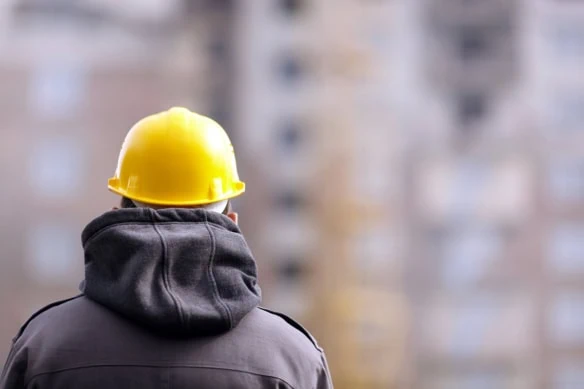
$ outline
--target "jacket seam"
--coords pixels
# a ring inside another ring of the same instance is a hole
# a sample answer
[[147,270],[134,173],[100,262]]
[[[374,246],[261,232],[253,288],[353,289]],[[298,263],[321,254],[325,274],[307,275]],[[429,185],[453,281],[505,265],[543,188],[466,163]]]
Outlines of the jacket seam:
[[[111,224],[106,226],[99,229],[88,237],[83,245],[84,248],[93,240],[103,233],[114,227],[128,225],[150,225],[154,223],[157,225],[165,225],[182,224],[180,225],[190,224],[194,225],[199,224],[206,224],[207,222],[203,221],[196,221],[198,222],[190,221],[170,221],[166,222],[142,221],[133,221],[129,222],[120,222]],[[208,222],[218,228],[225,229],[225,227],[219,224],[212,222]]]
[[174,368],[185,368],[204,369],[223,370],[247,374],[262,377],[271,378],[280,381],[292,389],[296,388],[283,378],[273,375],[254,372],[236,368],[215,366],[181,364],[169,365],[164,366],[151,364],[119,364],[105,363],[103,364],[92,364],[76,366],[42,372],[36,374],[32,376],[26,381],[24,386],[27,387],[36,379],[41,376],[51,374],[64,372],[74,370],[104,367],[144,367],[165,369]]
[[16,336],[11,340],[14,345],[20,338],[23,334],[26,329],[37,317],[46,312],[56,307],[76,299],[83,297],[85,295],[82,293],[72,297],[61,300],[55,301],[41,308],[32,314],[25,322],[21,327],[18,332]]
[[16,343],[14,339],[11,347],[5,364],[0,375],[0,382],[3,380],[8,373],[8,369],[11,364],[13,363],[13,359],[15,358],[16,354]]
[[325,373],[326,378],[331,384],[332,386],[333,379],[332,381],[332,376],[330,372],[324,351],[322,351],[321,354],[321,359],[320,363],[322,371]]
[[[168,274],[169,266],[167,266],[168,252],[168,247],[164,238],[162,234],[152,219],[152,225],[159,237],[162,245],[163,250],[162,257],[162,267],[163,283],[176,308],[180,321],[184,326],[185,322],[182,310],[180,304],[178,300],[171,291],[170,278]],[[150,212],[150,216],[152,217],[152,212]]]
[[276,316],[307,338],[318,352],[322,355],[324,352],[324,350],[318,343],[311,333],[299,323],[290,317],[282,313],[268,309],[264,307],[259,306],[258,309],[268,313]]
[[228,307],[221,298],[214,275],[213,270],[214,261],[216,253],[216,241],[215,236],[212,230],[207,222],[207,217],[205,214],[205,225],[209,234],[211,241],[211,251],[209,259],[208,271],[208,275],[210,279],[213,289],[213,293],[218,302],[223,309],[226,313],[228,321],[229,329],[233,329],[233,323],[232,316],[231,312]]

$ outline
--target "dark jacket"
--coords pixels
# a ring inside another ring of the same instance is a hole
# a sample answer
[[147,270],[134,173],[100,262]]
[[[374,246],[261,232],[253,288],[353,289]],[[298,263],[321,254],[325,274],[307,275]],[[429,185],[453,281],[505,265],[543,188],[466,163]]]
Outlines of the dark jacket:
[[82,240],[85,251],[85,279],[81,287],[83,293],[79,296],[47,306],[30,318],[15,339],[0,381],[0,388],[82,388],[86,389],[127,388],[185,388],[206,389],[268,388],[325,389],[332,388],[324,354],[312,337],[299,325],[284,315],[259,308],[260,290],[256,282],[256,264],[238,227],[225,216],[199,209],[168,209],[156,211],[140,208],[111,211],[92,221],[83,231]]

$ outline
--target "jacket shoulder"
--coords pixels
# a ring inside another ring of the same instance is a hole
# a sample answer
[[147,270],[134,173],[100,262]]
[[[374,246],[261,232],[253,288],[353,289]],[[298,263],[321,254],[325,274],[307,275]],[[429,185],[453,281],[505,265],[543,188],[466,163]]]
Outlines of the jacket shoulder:
[[40,309],[31,315],[21,327],[18,332],[16,336],[14,337],[13,342],[16,342],[23,334],[26,329],[32,321],[42,314],[48,311],[53,308],[57,307],[73,300],[79,299],[84,296],[81,294],[76,296],[61,300],[56,301],[49,304]]
[[305,329],[302,325],[290,317],[280,312],[275,311],[262,307],[258,307],[260,310],[272,315],[276,316],[282,319],[289,325],[302,334],[308,339],[319,352],[323,352],[323,350],[318,344],[315,338],[311,335],[309,331]]

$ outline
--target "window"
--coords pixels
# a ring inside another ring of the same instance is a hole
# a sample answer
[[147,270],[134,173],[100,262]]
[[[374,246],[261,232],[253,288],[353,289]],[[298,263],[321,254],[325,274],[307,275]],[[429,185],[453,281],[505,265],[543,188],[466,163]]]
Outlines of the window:
[[[442,294],[439,298],[433,299],[431,305],[427,305],[420,322],[421,326],[419,335],[421,351],[437,357],[452,358],[506,358],[512,355],[520,355],[532,349],[535,336],[535,307],[533,301],[528,295],[519,293],[498,292],[494,290],[488,292],[452,294],[446,295]],[[501,332],[504,327],[505,331]]]
[[28,89],[29,99],[29,104],[32,110],[36,115],[52,119],[68,118],[78,113],[85,93],[85,78],[84,69],[79,66],[71,64],[43,64],[34,70],[30,80]]
[[549,43],[554,54],[560,58],[576,58],[584,56],[584,26],[582,26],[580,19],[575,20],[566,19],[564,20],[559,20],[556,24],[551,27],[551,31],[549,33]]
[[291,257],[287,257],[287,258],[279,260],[277,266],[277,271],[279,278],[284,281],[293,282],[297,282],[301,279],[305,272],[305,266],[304,261],[300,258]]
[[30,184],[39,198],[71,197],[77,195],[83,186],[81,181],[84,175],[84,158],[85,152],[82,145],[77,139],[64,137],[56,137],[42,140],[35,148],[34,152],[30,154],[28,176]]
[[297,150],[300,146],[302,142],[303,134],[301,127],[298,121],[292,119],[288,119],[281,123],[278,134],[278,141],[281,147],[284,152],[291,152]]
[[[367,102],[357,100],[355,104],[360,106],[363,114],[357,120],[362,130],[356,133],[351,145],[351,155],[346,156],[351,159],[350,169],[351,184],[356,200],[364,204],[375,205],[384,204],[397,199],[399,186],[395,183],[400,179],[399,160],[399,153],[393,153],[391,145],[395,142],[391,129],[391,124],[379,121],[380,117],[370,110],[371,106],[367,107]],[[366,111],[372,115],[365,114]]]
[[479,92],[475,92],[471,93],[465,93],[459,96],[457,102],[457,115],[459,124],[464,125],[469,125],[479,121],[484,117],[487,112],[487,99],[485,95]]
[[234,7],[235,0],[214,0],[210,1],[199,1],[201,2],[193,1],[186,1],[183,6],[187,12],[194,13],[200,12],[201,8],[205,10],[215,10],[228,11],[233,9]]
[[421,167],[421,171],[418,175],[420,189],[420,206],[429,217],[433,219],[444,220],[469,215],[477,209],[484,194],[488,189],[488,177],[492,174],[491,167],[481,162],[469,160],[430,160]]
[[399,265],[400,255],[399,249],[400,237],[388,225],[377,225],[369,223],[371,225],[359,229],[353,237],[351,243],[351,256],[353,260],[353,268],[357,270],[364,284],[370,284],[376,282],[389,287],[393,274],[390,273]]
[[46,222],[32,226],[27,235],[26,244],[26,269],[29,276],[36,282],[43,284],[65,284],[70,282],[72,277],[76,275],[78,260],[82,255],[78,241],[78,233],[76,228],[57,222]]
[[514,383],[516,380],[505,371],[498,369],[486,369],[482,371],[474,369],[471,371],[464,371],[457,374],[451,373],[447,375],[441,376],[434,374],[424,376],[424,382],[423,389],[448,389],[453,388],[476,389],[490,389],[494,388],[501,389],[508,389],[517,387]]
[[289,84],[293,84],[299,82],[302,78],[304,74],[304,66],[301,59],[296,56],[285,55],[277,61],[277,70],[279,78],[284,82]]
[[303,253],[310,252],[317,246],[319,239],[319,230],[311,217],[306,212],[290,212],[286,213],[278,212],[274,212],[272,217],[268,219],[262,228],[262,236],[265,242],[265,247],[273,252],[282,253]]
[[106,20],[108,16],[106,12],[98,7],[89,7],[72,0],[51,1],[37,0],[22,0],[14,3],[14,15],[21,24],[28,22],[48,21],[51,22],[75,21],[80,22],[79,25],[83,27],[89,27],[93,24],[100,23]]
[[460,230],[452,231],[446,235],[440,243],[439,254],[442,259],[441,277],[444,286],[455,289],[459,288],[472,287],[483,278],[498,259],[503,249],[502,235],[493,230],[477,228],[466,228]]
[[305,205],[303,196],[298,192],[289,190],[291,191],[284,191],[278,194],[275,199],[277,208],[284,211],[289,212],[298,212]]
[[553,389],[571,389],[584,388],[584,362],[564,361],[556,366],[553,375]]
[[484,347],[489,327],[492,327],[494,323],[494,317],[501,311],[487,303],[484,303],[476,306],[466,306],[458,311],[454,319],[453,334],[450,345],[450,351],[453,355],[460,356],[466,356],[480,354],[480,349]]
[[279,7],[283,13],[287,16],[296,16],[303,11],[306,5],[304,0],[279,0],[278,3]]
[[310,312],[313,299],[307,285],[301,282],[296,283],[281,283],[268,294],[263,299],[263,303],[266,307],[285,312],[294,317],[303,317],[309,312]]
[[584,274],[584,224],[578,223],[567,223],[557,227],[553,230],[549,240],[548,257],[548,262],[556,273],[563,275],[570,275],[575,273]]
[[450,185],[450,198],[448,199],[451,210],[451,214],[455,217],[471,213],[479,207],[481,198],[488,189],[490,176],[494,174],[494,167],[487,164],[482,161],[467,160],[469,161],[462,160],[460,163],[452,165],[453,169]]
[[584,344],[584,293],[576,291],[566,291],[557,293],[548,312],[548,324],[549,336],[552,341],[560,347],[572,347]]
[[584,159],[578,158],[554,161],[548,168],[548,185],[551,197],[556,203],[575,202],[584,199]]
[[575,90],[566,90],[556,95],[555,99],[551,100],[550,115],[552,130],[556,132],[565,133],[581,131],[581,129],[584,124],[584,95],[577,89]]
[[218,38],[220,39],[215,39],[210,42],[208,46],[208,50],[211,57],[216,61],[220,61],[220,62],[224,61],[228,58],[229,52],[229,48],[226,39]]
[[452,159],[432,158],[419,167],[419,174],[415,174],[420,188],[418,192],[420,205],[424,217],[438,221],[471,217],[490,222],[504,223],[524,220],[531,208],[531,187],[533,183],[533,172],[528,162],[522,159],[515,158],[495,160],[488,160],[472,158],[458,158]]
[[470,61],[481,57],[485,55],[489,47],[487,39],[488,37],[484,30],[474,27],[464,27],[459,31],[458,38],[458,49],[460,58],[464,61]]

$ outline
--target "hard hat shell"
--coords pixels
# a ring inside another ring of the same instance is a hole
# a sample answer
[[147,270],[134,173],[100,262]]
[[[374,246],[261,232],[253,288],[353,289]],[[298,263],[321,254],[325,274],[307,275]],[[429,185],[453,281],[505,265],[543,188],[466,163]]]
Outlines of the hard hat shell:
[[183,206],[207,204],[235,197],[244,192],[246,184],[239,180],[234,152],[230,139],[222,127],[214,120],[181,107],[174,107],[169,110],[146,117],[135,124],[128,133],[122,145],[115,174],[108,182],[108,188],[113,192],[131,199],[149,204],[176,206]]

